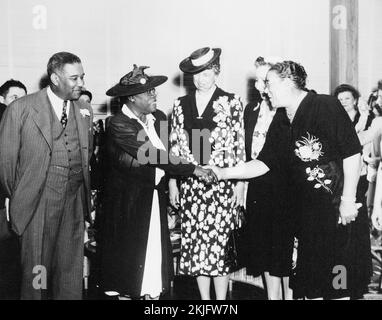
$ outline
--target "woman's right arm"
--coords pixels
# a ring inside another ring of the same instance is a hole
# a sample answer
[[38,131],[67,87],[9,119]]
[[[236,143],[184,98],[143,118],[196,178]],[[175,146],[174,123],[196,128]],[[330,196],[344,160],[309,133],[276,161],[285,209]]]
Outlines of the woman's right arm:
[[288,146],[288,141],[284,139],[287,135],[285,133],[285,129],[283,125],[282,117],[280,117],[280,113],[277,112],[269,128],[264,145],[260,153],[256,159],[253,159],[245,163],[242,163],[234,167],[224,168],[213,168],[219,180],[232,179],[249,179],[258,177],[263,175],[274,168],[280,169],[280,165],[286,160],[283,157],[287,150],[283,150]]
[[240,179],[248,179],[257,177],[261,176],[265,174],[270,170],[268,166],[263,162],[259,160],[255,159],[248,162],[240,164],[234,167],[225,168],[211,167],[213,169],[219,180]]

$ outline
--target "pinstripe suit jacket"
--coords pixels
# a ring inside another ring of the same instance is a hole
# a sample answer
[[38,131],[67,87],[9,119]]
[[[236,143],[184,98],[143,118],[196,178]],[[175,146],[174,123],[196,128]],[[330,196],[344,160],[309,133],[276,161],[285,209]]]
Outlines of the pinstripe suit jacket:
[[[10,201],[10,213],[12,226],[17,235],[22,235],[25,229],[32,218],[44,189],[52,152],[52,142],[51,105],[47,95],[46,88],[33,94],[20,98],[7,107],[0,125],[0,184]],[[89,161],[92,151],[92,125],[93,115],[91,107],[87,103],[80,101],[73,101],[75,110],[79,137],[87,201],[84,205],[90,212],[90,188]],[[80,109],[87,109],[90,116],[81,114]]]

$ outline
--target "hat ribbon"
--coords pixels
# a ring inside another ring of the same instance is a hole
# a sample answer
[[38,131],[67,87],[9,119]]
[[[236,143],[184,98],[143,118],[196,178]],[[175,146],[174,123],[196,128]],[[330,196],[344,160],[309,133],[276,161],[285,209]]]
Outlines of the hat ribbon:
[[207,53],[203,56],[200,57],[196,59],[191,59],[191,64],[192,62],[193,66],[197,67],[201,66],[209,61],[213,58],[214,54],[214,50],[212,49],[210,49],[208,53]]

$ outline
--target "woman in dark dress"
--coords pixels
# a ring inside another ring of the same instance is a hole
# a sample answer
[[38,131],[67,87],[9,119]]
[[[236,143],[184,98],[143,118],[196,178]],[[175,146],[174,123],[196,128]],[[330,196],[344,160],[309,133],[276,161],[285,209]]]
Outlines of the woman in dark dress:
[[267,74],[267,92],[274,107],[283,109],[278,110],[270,127],[265,144],[257,159],[237,167],[224,169],[214,168],[220,179],[243,178],[256,177],[278,168],[287,170],[289,186],[288,191],[289,202],[298,222],[296,233],[299,241],[297,263],[291,284],[295,298],[323,299],[349,298],[358,288],[359,284],[355,270],[357,263],[352,252],[358,244],[353,237],[352,229],[358,214],[358,206],[356,202],[356,190],[359,176],[361,147],[352,123],[337,99],[333,97],[305,91],[306,76],[303,66],[291,61],[284,61],[273,66]]
[[[369,185],[367,178],[369,166],[367,161],[372,153],[372,143],[368,143],[363,146],[361,171],[359,181],[357,187],[357,202],[363,204],[359,211],[358,217],[353,224],[352,232],[355,240],[358,244],[353,252],[357,261],[357,265],[353,270],[360,275],[355,278],[360,282],[359,289],[351,293],[351,298],[359,298],[365,292],[367,292],[367,286],[370,281],[372,273],[371,248],[367,200],[366,195],[368,191]],[[334,93],[347,113],[353,124],[357,133],[360,134],[369,128],[372,122],[374,117],[365,101],[360,98],[360,94],[357,89],[347,84],[343,84],[335,88]]]
[[[293,221],[291,215],[287,210],[288,206],[286,196],[286,170],[273,170],[258,178],[249,180],[246,203],[246,221],[240,243],[239,257],[249,274],[256,276],[264,275],[269,300],[273,300],[292,299],[292,292],[289,288],[289,276],[291,272],[294,239],[293,228]],[[245,144],[247,161],[257,158],[264,145],[267,133],[276,111],[271,105],[269,98],[264,91],[265,87],[264,81],[268,71],[273,64],[282,60],[275,58],[266,58],[258,57],[255,62],[256,89],[261,93],[261,100],[248,104],[244,112]]]
[[167,218],[164,170],[174,175],[195,175],[205,181],[209,179],[208,172],[201,168],[187,162],[181,163],[179,158],[169,157],[165,144],[159,138],[161,129],[165,129],[167,138],[168,125],[164,113],[157,109],[155,88],[167,80],[164,76],[147,76],[144,72],[145,67],[134,66],[134,70],[122,77],[119,83],[107,91],[108,96],[120,97],[123,106],[120,112],[110,118],[107,128],[106,139],[107,172],[103,212],[100,222],[99,244],[101,285],[104,291],[113,291],[121,296],[158,298],[161,293],[168,290],[173,271],[172,249],[169,235]]
[[[243,107],[238,97],[217,87],[216,83],[220,70],[219,60],[221,49],[217,48],[201,48],[194,52],[180,63],[180,69],[184,72],[192,75],[196,90],[189,94],[176,100],[172,115],[170,140],[172,153],[192,163],[204,165],[208,164],[223,167],[233,166],[245,161],[244,133],[243,124]],[[230,181],[223,181],[209,187],[193,176],[180,181],[180,191],[174,178],[169,183],[170,200],[173,205],[180,207],[181,221],[181,243],[179,273],[196,277],[202,300],[210,300],[210,282],[213,277],[216,296],[217,300],[225,300],[227,291],[229,276],[232,271],[232,266],[227,256],[229,236],[234,227],[234,219],[238,212],[238,207],[244,203],[244,182]]]

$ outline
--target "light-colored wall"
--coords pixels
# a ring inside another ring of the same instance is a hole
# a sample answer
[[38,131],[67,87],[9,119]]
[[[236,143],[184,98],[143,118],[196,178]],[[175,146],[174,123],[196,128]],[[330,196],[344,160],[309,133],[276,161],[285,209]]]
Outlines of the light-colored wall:
[[[55,52],[65,50],[79,55],[83,62],[86,74],[86,86],[94,95],[93,103],[95,108],[109,101],[104,92],[132,69],[132,63],[151,66],[147,73],[168,75],[169,81],[159,88],[158,104],[162,110],[169,111],[175,98],[184,94],[184,89],[175,84],[174,80],[179,74],[178,63],[194,50],[203,46],[213,46],[222,48],[222,71],[218,84],[227,91],[239,94],[246,103],[248,79],[252,76],[254,59],[260,55],[276,55],[301,62],[309,74],[308,87],[327,94],[329,87],[329,0],[165,0],[65,0],[0,0],[0,11],[2,15],[0,22],[0,84],[11,77],[25,82],[30,92],[37,91],[39,80],[45,71],[48,59]],[[381,31],[381,21],[377,21],[377,13],[382,4],[382,0],[362,0],[360,7],[361,42],[360,59],[360,76],[361,88],[367,92],[381,71],[381,62],[376,57],[382,53],[382,39],[377,39],[379,46],[372,41],[370,32],[376,35],[378,23]],[[372,12],[374,19],[367,19]],[[365,33],[369,39],[362,40]],[[370,63],[369,54],[374,58]]]
[[378,80],[382,79],[382,0],[359,0],[359,6],[360,14],[359,23],[360,27],[359,32],[359,87],[361,94],[367,98],[372,89],[376,86]]

